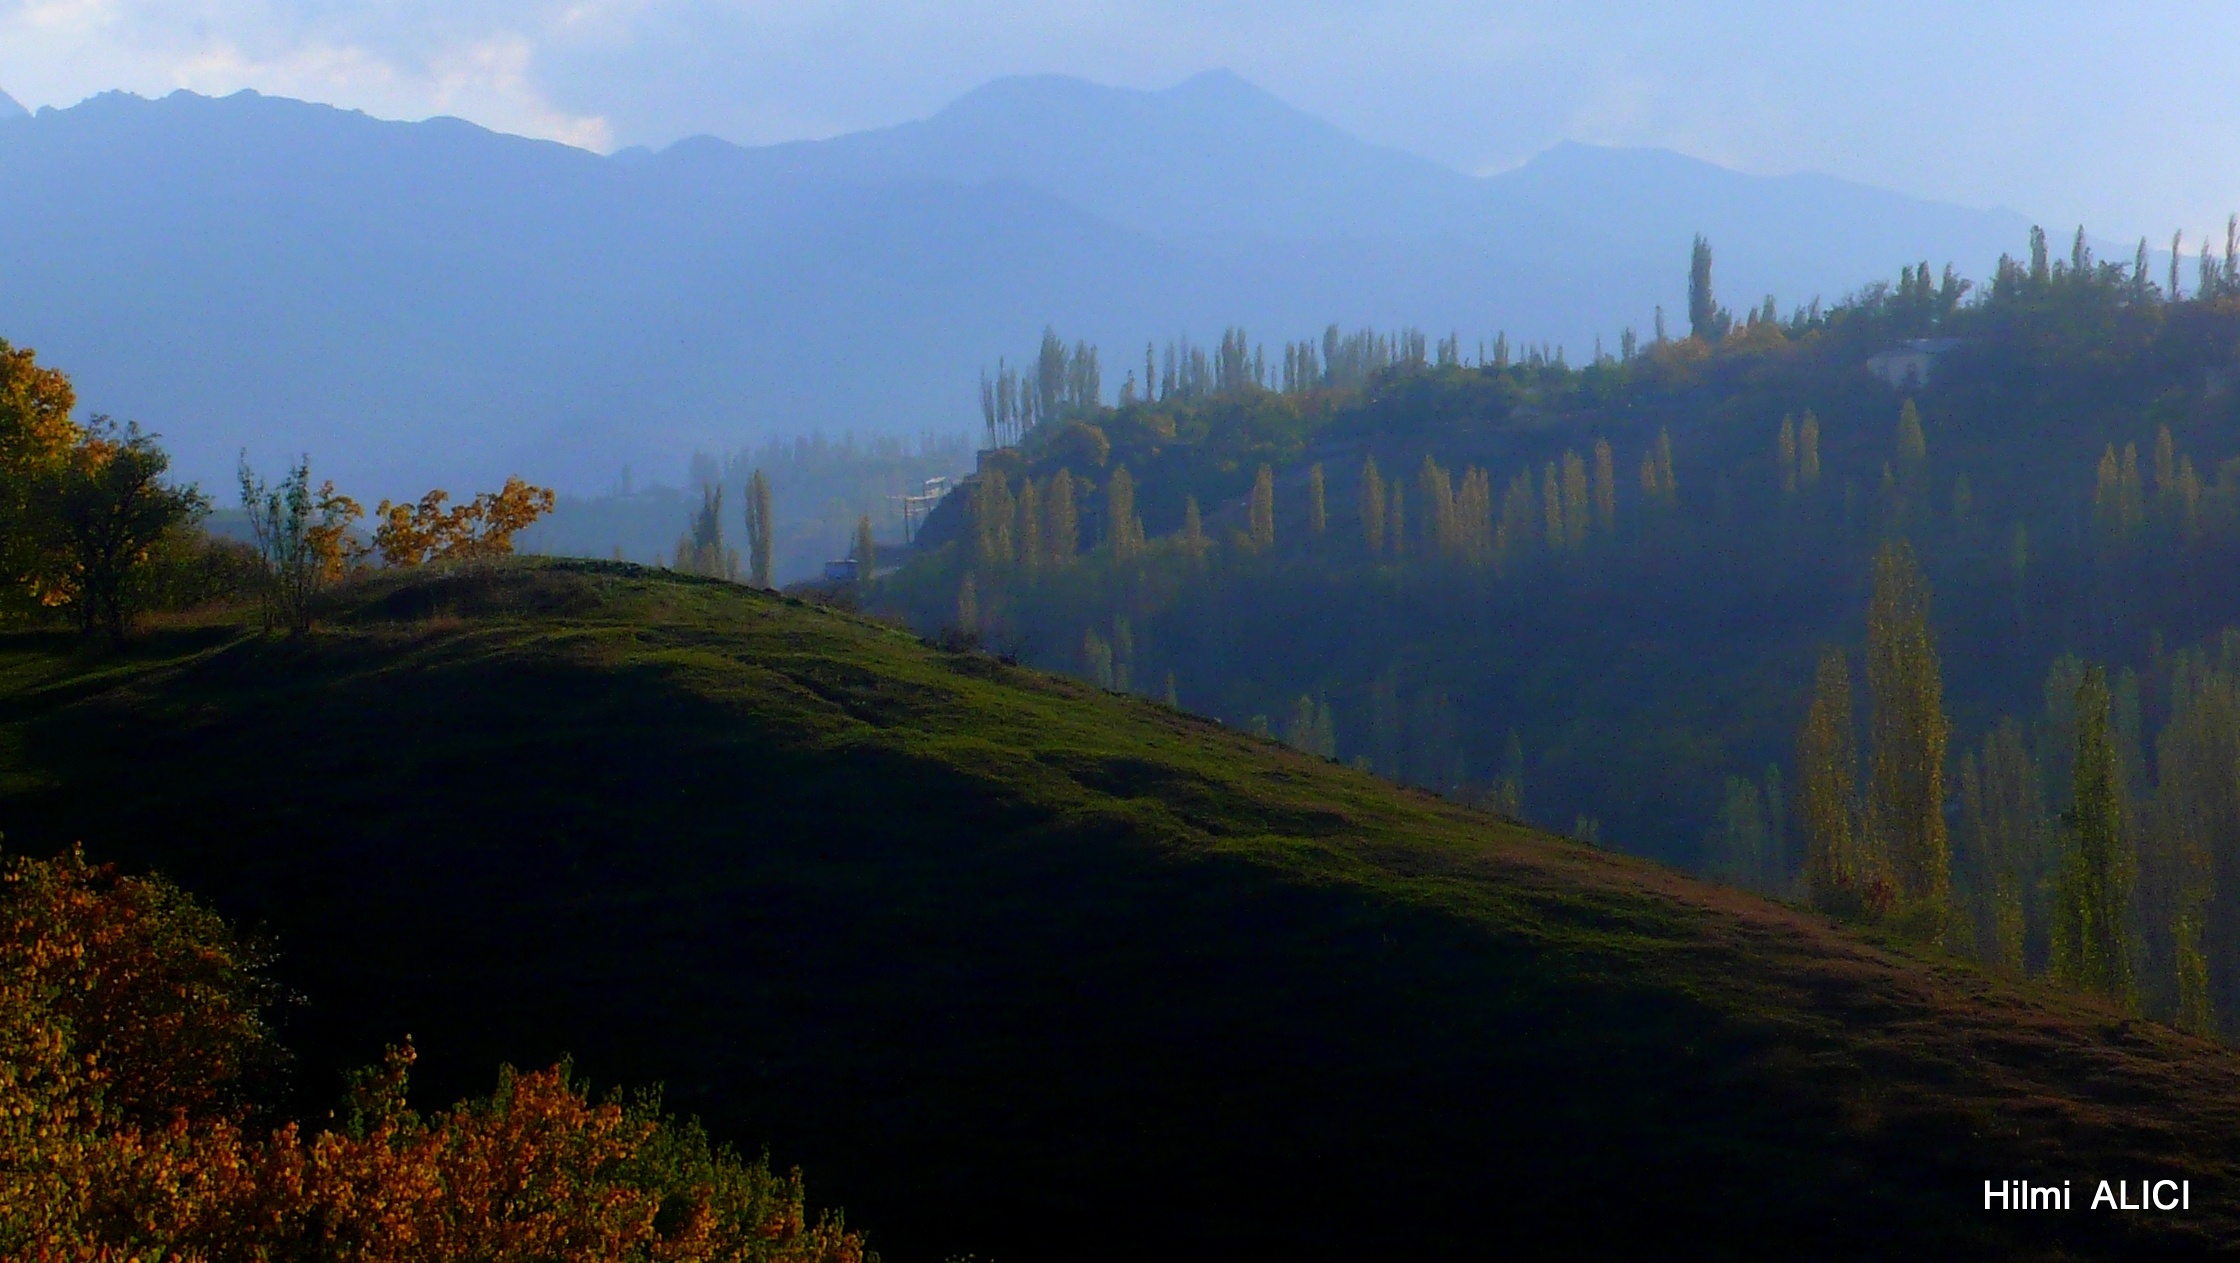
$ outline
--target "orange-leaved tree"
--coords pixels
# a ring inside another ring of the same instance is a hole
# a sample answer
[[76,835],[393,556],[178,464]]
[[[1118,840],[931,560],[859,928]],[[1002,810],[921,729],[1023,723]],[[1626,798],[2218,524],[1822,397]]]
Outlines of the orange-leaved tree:
[[511,554],[515,535],[556,506],[555,493],[512,477],[496,492],[486,492],[465,503],[452,504],[448,491],[433,489],[415,503],[394,503],[384,500],[377,506],[374,544],[386,565],[408,567],[439,561],[470,560]]
[[51,861],[13,858],[0,882],[0,1258],[163,1259],[188,1263],[246,1258],[312,1258],[374,1263],[435,1260],[861,1263],[864,1243],[836,1217],[809,1218],[799,1172],[781,1175],[711,1143],[696,1125],[664,1116],[653,1097],[593,1099],[563,1066],[535,1073],[503,1072],[494,1093],[424,1118],[406,1106],[409,1044],[355,1078],[340,1126],[308,1135],[296,1124],[260,1129],[241,1090],[275,1049],[259,1014],[274,995],[260,952],[174,886],[90,865],[75,851]]

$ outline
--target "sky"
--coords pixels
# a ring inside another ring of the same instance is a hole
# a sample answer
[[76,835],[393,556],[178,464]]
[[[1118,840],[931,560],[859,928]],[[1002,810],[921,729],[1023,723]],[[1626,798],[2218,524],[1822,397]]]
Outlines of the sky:
[[99,91],[228,93],[245,87],[409,119],[441,114],[602,150],[706,133],[749,144],[826,136],[924,117],[985,80],[1014,73],[1065,73],[1115,85],[1157,89],[1221,66],[1358,135],[1480,174],[1506,168],[1559,141],[1661,146],[1762,175],[1814,170],[1939,200],[2022,211],[2053,225],[2087,224],[2103,240],[2215,235],[2240,203],[2240,127],[2233,124],[2232,66],[2240,64],[2240,5],[2226,0],[2147,0],[2121,7],[2068,0],[1862,3],[1557,0],[1287,0],[1283,4],[1193,0],[885,0],[396,0],[0,0],[0,87],[31,108],[68,105]]

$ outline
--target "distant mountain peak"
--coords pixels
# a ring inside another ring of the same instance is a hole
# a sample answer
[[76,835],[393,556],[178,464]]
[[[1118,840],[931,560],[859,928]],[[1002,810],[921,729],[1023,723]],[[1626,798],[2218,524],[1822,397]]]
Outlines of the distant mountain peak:
[[29,116],[29,111],[22,105],[4,91],[0,91],[0,121],[16,118]]

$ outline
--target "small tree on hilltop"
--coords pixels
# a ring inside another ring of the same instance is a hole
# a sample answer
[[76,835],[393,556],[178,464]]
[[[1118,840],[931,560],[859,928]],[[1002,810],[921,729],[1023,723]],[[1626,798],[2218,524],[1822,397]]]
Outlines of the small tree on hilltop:
[[168,455],[134,424],[119,428],[109,418],[97,417],[38,493],[38,518],[48,524],[76,594],[75,605],[81,630],[87,634],[105,628],[113,642],[123,642],[137,602],[139,579],[154,547],[167,531],[208,511],[208,501],[196,488],[167,485]]
[[358,502],[335,491],[331,480],[314,489],[309,482],[308,457],[303,458],[271,487],[253,473],[244,456],[238,469],[243,506],[249,519],[261,566],[260,601],[266,630],[284,626],[294,636],[309,631],[311,606],[319,593],[361,562],[366,551],[352,539],[351,525],[364,515]]

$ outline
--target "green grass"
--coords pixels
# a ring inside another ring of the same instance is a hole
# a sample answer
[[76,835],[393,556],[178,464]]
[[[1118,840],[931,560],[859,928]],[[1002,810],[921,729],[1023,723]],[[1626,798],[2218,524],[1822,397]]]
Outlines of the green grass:
[[[429,1101],[485,1088],[495,1062],[546,1063],[567,1052],[598,1083],[663,1081],[671,1105],[807,1174],[890,1258],[1431,1257],[1681,1250],[1735,1258],[2179,1253],[2239,1246],[2240,1059],[2220,1048],[1646,864],[1556,840],[1159,707],[964,654],[823,608],[621,565],[527,562],[473,574],[387,579],[349,594],[307,643],[262,638],[229,623],[159,629],[119,655],[34,633],[0,637],[0,823],[11,847],[46,852],[81,837],[96,856],[162,870],[281,944],[305,1108],[331,1101],[336,1071],[411,1033]],[[1983,1214],[1982,1180],[2139,1178],[2168,1172],[2194,1180],[2191,1215]]]

